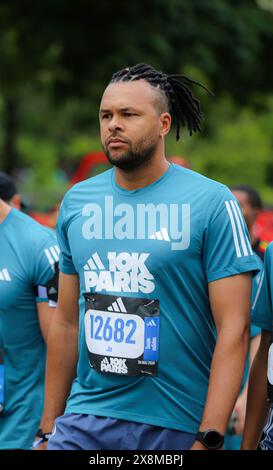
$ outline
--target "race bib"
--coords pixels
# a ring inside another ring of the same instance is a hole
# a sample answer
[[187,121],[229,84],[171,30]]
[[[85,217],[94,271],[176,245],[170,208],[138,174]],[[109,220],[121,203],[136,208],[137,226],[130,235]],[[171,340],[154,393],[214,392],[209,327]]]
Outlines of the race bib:
[[89,357],[90,365],[99,372],[130,376],[138,376],[145,375],[156,376],[158,359],[160,317],[159,300],[116,296],[93,293],[84,294],[86,303],[84,325],[85,323],[85,336]]

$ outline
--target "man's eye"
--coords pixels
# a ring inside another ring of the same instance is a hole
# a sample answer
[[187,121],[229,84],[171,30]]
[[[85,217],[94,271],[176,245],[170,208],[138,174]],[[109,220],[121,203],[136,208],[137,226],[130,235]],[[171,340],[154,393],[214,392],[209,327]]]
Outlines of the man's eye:
[[104,114],[102,115],[102,119],[109,119],[110,118],[110,114],[108,112],[107,114]]

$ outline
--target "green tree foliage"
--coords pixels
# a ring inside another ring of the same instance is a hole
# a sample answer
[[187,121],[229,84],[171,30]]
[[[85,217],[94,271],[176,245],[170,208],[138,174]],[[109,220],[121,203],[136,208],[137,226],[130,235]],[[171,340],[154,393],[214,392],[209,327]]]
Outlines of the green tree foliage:
[[[102,90],[114,71],[126,65],[145,61],[165,71],[175,73],[189,71],[189,75],[208,84],[217,96],[214,101],[203,95],[201,99],[208,118],[202,138],[185,139],[178,147],[170,139],[170,148],[178,149],[193,159],[196,169],[229,183],[235,175],[254,181],[255,153],[260,162],[260,171],[257,181],[260,187],[269,188],[273,178],[273,166],[270,159],[272,122],[268,95],[273,86],[273,70],[271,63],[273,32],[273,16],[265,1],[241,0],[148,0],[135,2],[102,0],[98,2],[94,0],[48,0],[44,2],[31,2],[27,0],[1,0],[0,5],[0,146],[0,165],[9,172],[26,165],[33,169],[35,176],[33,184],[40,188],[56,184],[53,175],[57,165],[68,167],[85,152],[99,147],[97,110]],[[246,157],[251,164],[245,168]]]
[[220,181],[229,186],[240,184],[248,184],[260,190],[266,203],[273,205],[273,167],[272,163],[273,137],[273,97],[264,101],[264,111],[259,113],[252,109],[237,106],[228,98],[219,99],[211,108],[206,120],[208,124],[204,124],[204,134],[202,138],[193,138],[185,137],[181,143],[176,143],[171,137],[167,146],[168,155],[182,155],[188,158],[193,169],[213,179]]
[[56,88],[58,99],[68,94],[93,94],[97,97],[97,92],[110,77],[113,71],[125,65],[145,60],[165,70],[176,72],[186,65],[191,64],[203,70],[211,79],[214,89],[231,91],[239,99],[246,98],[253,89],[269,90],[273,82],[273,72],[268,59],[268,54],[271,50],[273,33],[273,22],[271,13],[258,7],[255,0],[151,0],[135,2],[102,0],[78,0],[76,4],[71,0],[48,0],[44,2],[31,2],[27,0],[2,0],[0,12],[1,54],[6,80],[6,87],[24,81],[39,78],[45,82],[52,82]]

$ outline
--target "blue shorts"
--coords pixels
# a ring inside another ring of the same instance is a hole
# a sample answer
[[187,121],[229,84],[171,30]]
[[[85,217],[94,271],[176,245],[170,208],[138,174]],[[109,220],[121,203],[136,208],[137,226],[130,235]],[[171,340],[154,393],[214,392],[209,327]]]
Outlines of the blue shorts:
[[144,424],[109,418],[83,414],[66,414],[56,419],[52,436],[48,442],[47,449],[50,450],[183,450],[190,449],[195,440],[195,434]]
[[262,439],[260,443],[260,449],[263,450],[273,450],[273,406],[271,403],[271,405],[268,417],[267,422],[263,430],[263,435]]

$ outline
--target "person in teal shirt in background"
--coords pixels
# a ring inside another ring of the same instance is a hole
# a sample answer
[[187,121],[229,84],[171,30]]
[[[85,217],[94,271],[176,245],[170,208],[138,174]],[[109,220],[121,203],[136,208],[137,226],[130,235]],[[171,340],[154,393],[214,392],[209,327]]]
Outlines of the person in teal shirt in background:
[[260,344],[252,365],[250,373],[248,397],[247,402],[247,409],[244,432],[243,435],[242,450],[256,450],[260,441],[260,450],[273,450],[273,242],[271,242],[267,248],[265,253],[264,266],[259,285],[254,301],[252,309],[252,322],[262,330]]
[[[250,335],[250,341],[249,352],[246,363],[240,394],[235,405],[225,438],[225,450],[239,450],[241,445],[242,435],[244,427],[247,398],[249,372],[252,362],[259,346],[261,330],[251,322]],[[253,278],[252,289],[252,305],[254,300],[257,290],[263,265],[264,254],[261,250],[255,234],[255,223],[263,207],[261,196],[254,188],[246,185],[238,185],[231,188],[233,194],[239,202],[242,211],[250,236],[252,248],[255,255],[261,271]]]
[[[247,357],[246,365],[243,377],[240,394],[236,402],[228,428],[228,430],[225,436],[225,450],[239,450],[242,442],[242,434],[244,427],[246,410],[249,375],[250,369],[254,358],[259,346],[261,334],[261,329],[253,324],[252,318],[251,320],[250,333],[250,340],[249,353]],[[257,291],[261,275],[261,271],[253,278],[252,291],[252,304],[253,304]],[[263,268],[263,264],[260,258],[256,255],[257,261],[262,271]]]
[[59,259],[59,250],[55,236],[28,216],[20,211],[21,201],[12,179],[0,171],[0,343],[1,359],[0,392],[0,449],[31,449],[39,426],[43,403],[45,360],[47,335],[54,308],[49,308],[45,284],[54,276],[54,263]]

